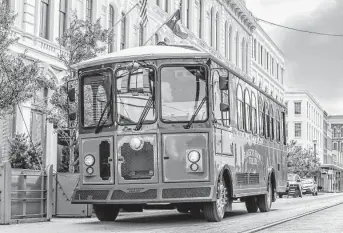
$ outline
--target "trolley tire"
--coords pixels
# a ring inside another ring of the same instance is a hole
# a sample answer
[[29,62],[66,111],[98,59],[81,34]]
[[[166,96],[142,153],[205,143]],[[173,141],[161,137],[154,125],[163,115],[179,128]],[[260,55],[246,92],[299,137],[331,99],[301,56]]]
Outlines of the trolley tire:
[[271,180],[269,178],[268,189],[268,193],[263,195],[258,196],[257,201],[257,205],[261,213],[262,212],[269,212],[271,210],[272,200],[272,194],[273,196]]
[[281,194],[279,194],[279,198],[283,198],[283,195]]
[[249,213],[256,213],[258,211],[258,207],[257,203],[256,198],[255,196],[250,196],[252,197],[247,197],[245,200],[245,205],[248,212]]
[[[219,176],[217,183],[217,190],[216,195],[217,193],[217,199],[216,201],[204,203],[203,210],[205,219],[209,222],[219,222],[224,218],[225,214],[226,205],[228,205],[229,201],[228,192],[227,194],[228,189],[227,185],[224,180],[222,175]],[[218,210],[217,206],[217,202],[220,202],[223,201],[224,205],[222,210]],[[225,200],[227,201],[225,205]]]
[[119,213],[120,209],[117,205],[107,205],[97,204],[93,204],[93,208],[98,220],[103,221],[115,221]]

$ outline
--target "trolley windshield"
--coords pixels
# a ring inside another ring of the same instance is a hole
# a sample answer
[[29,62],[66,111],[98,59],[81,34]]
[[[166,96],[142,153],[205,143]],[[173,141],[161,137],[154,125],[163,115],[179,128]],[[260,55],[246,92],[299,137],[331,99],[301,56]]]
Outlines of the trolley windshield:
[[204,66],[169,66],[161,68],[161,89],[162,121],[167,122],[189,122],[193,120],[195,122],[204,122],[208,119],[207,102],[206,73]]

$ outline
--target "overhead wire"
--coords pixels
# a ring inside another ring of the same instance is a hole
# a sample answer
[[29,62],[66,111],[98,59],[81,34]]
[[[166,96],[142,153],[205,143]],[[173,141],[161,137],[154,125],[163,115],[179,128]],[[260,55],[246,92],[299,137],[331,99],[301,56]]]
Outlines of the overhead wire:
[[339,37],[343,37],[343,34],[339,34],[325,33],[312,31],[300,29],[295,28],[282,25],[278,24],[262,19],[255,17],[256,20],[265,23],[275,26],[291,30],[306,33],[320,35],[324,36]]

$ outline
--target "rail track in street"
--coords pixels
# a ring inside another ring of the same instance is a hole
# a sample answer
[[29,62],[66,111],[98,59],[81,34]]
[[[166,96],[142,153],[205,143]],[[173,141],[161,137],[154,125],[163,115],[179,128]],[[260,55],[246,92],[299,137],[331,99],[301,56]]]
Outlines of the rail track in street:
[[297,220],[304,217],[320,212],[334,207],[339,206],[343,204],[343,201],[337,203],[322,207],[300,214],[287,218],[269,223],[265,225],[254,228],[240,232],[241,233],[252,233],[259,232],[263,230],[269,229],[285,223],[289,222],[293,220]]

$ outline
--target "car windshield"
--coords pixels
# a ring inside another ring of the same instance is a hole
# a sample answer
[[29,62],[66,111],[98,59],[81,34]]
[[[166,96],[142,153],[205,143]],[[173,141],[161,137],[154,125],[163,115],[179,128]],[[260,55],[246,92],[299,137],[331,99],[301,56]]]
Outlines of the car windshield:
[[[154,69],[150,68],[141,68],[133,72],[129,72],[125,69],[118,70],[116,73],[116,96],[117,116],[117,120],[119,124],[124,125],[133,124],[137,124],[142,115],[144,111],[147,111],[147,115],[142,123],[150,123],[154,122],[156,117],[155,104],[155,73]],[[151,105],[148,103],[152,101],[153,102]]]
[[203,122],[208,118],[207,109],[207,102],[203,102],[207,96],[205,68],[202,66],[174,66],[172,67],[164,67],[161,71],[161,92],[162,114],[162,121],[167,122],[189,122],[196,111],[197,113],[194,118],[194,122]]
[[305,180],[303,180],[302,183],[307,184],[312,184],[313,182],[313,180],[307,179]]

